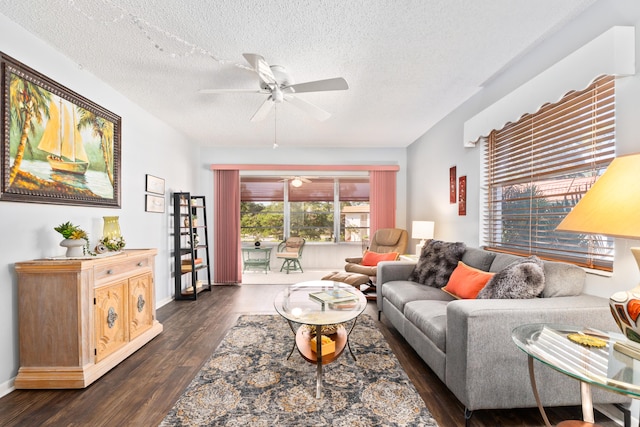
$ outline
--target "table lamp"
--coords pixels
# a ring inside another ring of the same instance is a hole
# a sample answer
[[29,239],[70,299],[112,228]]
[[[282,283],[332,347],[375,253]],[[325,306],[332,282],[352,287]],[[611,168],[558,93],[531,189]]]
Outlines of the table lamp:
[[432,239],[434,236],[434,222],[430,221],[412,221],[412,239],[421,239],[420,243],[416,244],[416,255],[419,256],[422,248],[426,242],[427,239]]
[[[640,239],[640,153],[631,155],[616,157],[605,172],[588,191],[555,230],[634,239]],[[640,343],[640,330],[638,323],[640,312],[640,284],[628,291],[614,293],[610,298],[610,308],[619,328],[629,340]],[[631,344],[630,350],[614,347],[618,350],[635,358],[640,358],[640,344],[636,345]],[[631,250],[640,269],[640,247],[635,247]]]

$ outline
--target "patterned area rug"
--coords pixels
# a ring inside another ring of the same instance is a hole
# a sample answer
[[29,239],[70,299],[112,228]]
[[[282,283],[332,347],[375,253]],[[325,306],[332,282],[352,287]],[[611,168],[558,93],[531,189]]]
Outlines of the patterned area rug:
[[335,362],[324,366],[324,393],[321,399],[315,399],[315,378],[316,366],[307,362],[295,350],[290,359],[286,359],[293,345],[294,337],[286,321],[278,315],[246,315],[240,317],[237,324],[228,333],[218,348],[190,384],[160,425],[165,426],[385,426],[438,426],[370,316],[361,315],[350,337],[351,347],[356,357],[355,362],[347,348]]

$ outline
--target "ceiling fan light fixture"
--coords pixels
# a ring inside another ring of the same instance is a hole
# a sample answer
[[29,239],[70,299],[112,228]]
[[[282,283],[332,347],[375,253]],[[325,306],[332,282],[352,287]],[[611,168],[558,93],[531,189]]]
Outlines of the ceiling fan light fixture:
[[295,178],[291,181],[291,185],[295,187],[300,187],[302,184],[302,180],[298,177],[293,177]]

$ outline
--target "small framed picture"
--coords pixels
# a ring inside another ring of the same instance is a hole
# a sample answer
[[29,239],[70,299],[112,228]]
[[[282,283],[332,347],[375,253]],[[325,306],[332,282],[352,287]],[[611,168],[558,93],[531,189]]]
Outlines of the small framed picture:
[[165,211],[165,200],[164,196],[157,196],[149,194],[145,194],[145,211],[149,212],[164,213]]
[[457,174],[456,170],[456,166],[452,166],[449,171],[449,200],[450,204],[455,204],[457,200],[457,185],[456,181],[457,179],[456,174]]
[[467,187],[467,177],[462,175],[459,179],[459,187],[458,204],[459,216],[465,216],[467,212],[466,211],[467,205],[466,207],[467,197],[466,193]]
[[146,191],[150,193],[159,194],[164,195],[165,191],[165,181],[164,179],[147,174],[146,177]]

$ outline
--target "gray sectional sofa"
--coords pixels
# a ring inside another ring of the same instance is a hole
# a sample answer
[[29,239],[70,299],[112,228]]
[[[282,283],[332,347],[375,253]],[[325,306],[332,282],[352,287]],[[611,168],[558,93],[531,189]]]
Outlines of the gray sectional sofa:
[[[586,274],[581,268],[564,263],[544,262],[545,287],[541,296],[533,299],[472,299],[458,300],[440,289],[407,280],[415,266],[411,261],[382,262],[378,265],[377,300],[379,315],[384,315],[433,371],[465,406],[465,414],[468,422],[473,410],[487,409],[535,407],[536,403],[529,379],[527,357],[512,341],[511,332],[517,326],[529,323],[553,323],[587,326],[604,330],[617,330],[606,299],[582,293]],[[580,405],[579,382],[535,362],[536,380],[544,406]],[[467,246],[461,260],[464,264],[486,271],[497,272],[519,258],[513,255],[499,254]],[[628,401],[625,397],[602,390],[593,390],[593,398],[596,403],[618,403]]]

